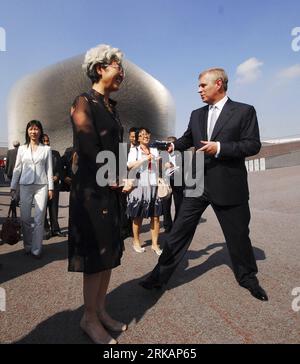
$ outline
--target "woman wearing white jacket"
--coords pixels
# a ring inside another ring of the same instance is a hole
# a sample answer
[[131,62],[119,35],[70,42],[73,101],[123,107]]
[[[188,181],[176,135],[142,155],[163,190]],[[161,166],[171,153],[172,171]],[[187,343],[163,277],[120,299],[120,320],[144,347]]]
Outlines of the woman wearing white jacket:
[[[25,254],[31,254],[37,258],[41,257],[45,215],[47,202],[48,198],[52,200],[53,192],[53,182],[52,159],[51,150],[49,146],[43,145],[42,141],[43,135],[43,128],[40,122],[36,120],[32,120],[27,124],[25,136],[26,141],[25,144],[19,147],[17,155],[16,162],[11,183],[11,194],[13,198],[18,184],[20,185],[20,207]],[[34,225],[33,230],[31,224],[31,211],[33,201],[35,206],[34,221]]]

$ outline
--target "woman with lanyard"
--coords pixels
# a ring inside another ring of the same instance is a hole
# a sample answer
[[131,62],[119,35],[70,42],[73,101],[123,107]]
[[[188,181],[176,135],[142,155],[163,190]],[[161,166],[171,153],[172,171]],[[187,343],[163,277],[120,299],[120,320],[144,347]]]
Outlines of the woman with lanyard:
[[133,221],[133,248],[136,252],[141,253],[145,252],[145,248],[141,246],[140,233],[143,218],[150,218],[152,222],[150,222],[152,242],[152,250],[159,256],[162,252],[158,244],[159,230],[160,226],[159,218],[162,214],[162,203],[157,194],[158,163],[159,159],[159,153],[157,149],[149,147],[151,134],[149,129],[143,127],[139,129],[138,140],[139,142],[139,146],[135,148],[131,148],[128,157],[128,161],[127,165],[129,170],[133,169],[136,171],[137,179],[137,187],[132,190],[128,197],[127,214]]

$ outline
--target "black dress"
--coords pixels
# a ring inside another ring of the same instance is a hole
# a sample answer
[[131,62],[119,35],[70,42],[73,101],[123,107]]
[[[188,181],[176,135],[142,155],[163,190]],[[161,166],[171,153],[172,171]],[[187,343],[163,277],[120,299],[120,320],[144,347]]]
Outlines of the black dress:
[[119,143],[123,140],[123,130],[115,109],[115,102],[110,100],[113,111],[112,114],[105,106],[103,96],[94,90],[77,97],[73,103],[71,120],[73,128],[74,142],[74,148],[78,156],[77,165],[73,170],[72,186],[70,194],[69,220],[68,257],[69,261],[68,270],[90,274],[114,268],[119,265],[122,256],[124,245],[120,229],[120,210],[121,200],[120,191],[111,189],[109,186],[101,187],[96,183],[96,174],[101,165],[96,162],[96,157],[99,152],[106,150],[114,153],[118,164]]

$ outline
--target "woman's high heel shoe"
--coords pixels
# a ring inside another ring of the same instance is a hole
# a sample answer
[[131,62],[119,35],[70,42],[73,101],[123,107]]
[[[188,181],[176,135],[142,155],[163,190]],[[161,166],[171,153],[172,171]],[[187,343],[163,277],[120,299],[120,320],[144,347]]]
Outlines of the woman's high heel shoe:
[[133,249],[138,253],[142,253],[145,252],[145,248],[134,244],[132,244]]
[[161,249],[157,247],[158,248],[152,248],[154,247],[150,248],[159,256],[162,254],[162,250]]

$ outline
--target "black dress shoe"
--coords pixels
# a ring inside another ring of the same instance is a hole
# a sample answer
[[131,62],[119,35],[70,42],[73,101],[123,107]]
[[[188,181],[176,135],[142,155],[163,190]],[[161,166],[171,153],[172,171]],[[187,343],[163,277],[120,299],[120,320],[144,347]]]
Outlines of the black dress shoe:
[[50,231],[45,231],[43,239],[45,240],[49,240],[50,239],[52,235]]
[[140,281],[139,284],[141,286],[145,289],[150,290],[156,289],[158,290],[162,288],[162,283],[160,283],[152,279],[148,279],[150,278],[147,279],[143,281]]
[[258,299],[262,301],[268,301],[268,297],[266,293],[263,288],[258,285],[256,285],[252,287],[245,287],[250,291],[251,295]]
[[54,232],[53,231],[52,236],[64,237],[67,236],[63,233],[59,231],[58,232]]
[[36,254],[31,253],[32,258],[36,259],[37,260],[43,259],[42,258],[42,253]]

